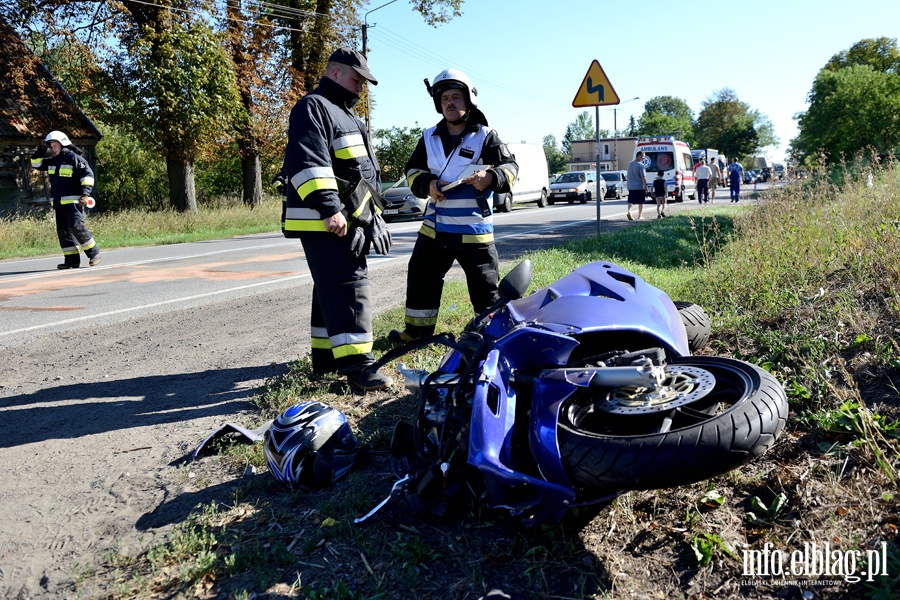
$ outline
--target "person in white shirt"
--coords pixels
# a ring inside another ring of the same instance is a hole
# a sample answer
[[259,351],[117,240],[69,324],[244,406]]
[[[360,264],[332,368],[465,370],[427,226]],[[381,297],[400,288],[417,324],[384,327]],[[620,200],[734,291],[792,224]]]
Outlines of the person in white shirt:
[[709,202],[709,183],[712,173],[709,167],[705,165],[705,160],[701,159],[699,162],[699,166],[694,171],[698,200],[701,204]]

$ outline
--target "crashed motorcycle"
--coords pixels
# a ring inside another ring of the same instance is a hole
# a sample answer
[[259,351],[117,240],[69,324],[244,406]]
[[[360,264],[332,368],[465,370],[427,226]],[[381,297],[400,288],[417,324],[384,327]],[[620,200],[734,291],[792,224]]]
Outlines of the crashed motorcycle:
[[499,302],[469,323],[457,339],[448,333],[413,341],[385,353],[379,362],[384,364],[431,344],[448,348],[434,372],[399,367],[407,388],[419,394],[415,420],[397,422],[390,446],[392,471],[398,478],[387,498],[357,522],[362,522],[379,513],[419,511],[442,515],[473,500],[515,515],[526,525],[562,519],[569,510],[610,500],[625,491],[667,488],[698,482],[735,469],[768,450],[783,432],[788,412],[785,390],[771,374],[756,365],[729,358],[691,355],[709,339],[709,320],[702,308],[692,303],[674,303],[665,293],[613,263],[601,261],[585,265],[552,284],[525,297],[531,278],[531,262],[523,261],[501,280]]

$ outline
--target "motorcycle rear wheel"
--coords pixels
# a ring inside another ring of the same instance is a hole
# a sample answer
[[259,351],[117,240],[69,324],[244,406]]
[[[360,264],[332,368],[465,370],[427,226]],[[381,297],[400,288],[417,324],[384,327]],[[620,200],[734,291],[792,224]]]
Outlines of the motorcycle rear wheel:
[[678,366],[704,370],[713,376],[707,379],[707,389],[693,392],[697,397],[687,404],[683,399],[685,393],[672,394],[674,408],[668,409],[665,401],[647,402],[649,407],[623,410],[607,399],[642,393],[639,390],[587,390],[562,404],[559,417],[558,442],[563,466],[570,480],[578,486],[597,489],[659,489],[695,483],[732,470],[767,451],[782,433],[789,412],[784,389],[772,375],[755,365],[728,358],[691,356],[673,359],[666,368],[678,372]]
[[701,306],[690,302],[676,301],[674,303],[680,315],[688,337],[689,350],[693,353],[701,349],[706,346],[710,338],[711,324],[709,316]]

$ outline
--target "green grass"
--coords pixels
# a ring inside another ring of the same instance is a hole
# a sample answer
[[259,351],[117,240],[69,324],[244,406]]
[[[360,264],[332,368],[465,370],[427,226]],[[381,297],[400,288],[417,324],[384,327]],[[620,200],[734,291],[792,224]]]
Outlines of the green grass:
[[[251,210],[240,204],[202,206],[196,214],[168,211],[143,211],[133,210],[111,213],[94,213],[87,216],[86,223],[99,247],[105,249],[135,246],[159,245],[216,239],[240,235],[280,230],[281,199],[266,198],[260,207]],[[0,218],[0,259],[58,254],[60,250],[56,235],[54,211],[50,209],[24,217],[19,216]]]
[[[263,473],[245,481],[232,506],[202,505],[160,545],[117,565],[115,584],[123,597],[244,597],[265,592],[308,598],[477,597],[498,581],[528,597],[620,597],[635,589],[649,596],[669,597],[687,581],[712,582],[729,596],[742,568],[733,548],[773,544],[795,550],[805,535],[846,548],[866,548],[887,539],[891,576],[863,585],[828,590],[846,597],[889,598],[900,594],[896,537],[900,518],[896,509],[900,406],[900,260],[900,168],[878,172],[871,189],[850,170],[834,180],[816,180],[773,191],[757,206],[713,206],[528,255],[534,264],[533,288],[544,286],[591,260],[609,260],[630,269],[677,300],[700,303],[713,318],[712,354],[737,357],[764,366],[785,383],[793,413],[782,441],[759,461],[714,480],[681,489],[635,493],[619,498],[581,530],[559,523],[523,531],[502,515],[474,504],[463,519],[444,521],[422,519],[355,526],[352,521],[380,501],[392,482],[384,467],[393,423],[414,414],[415,399],[406,393],[354,396],[339,377],[314,377],[307,358],[294,363],[286,375],[269,381],[255,399],[262,421],[298,401],[315,398],[338,406],[352,421],[370,461],[334,488],[318,493],[288,493]],[[472,316],[463,281],[452,280],[445,287],[438,329],[458,333]],[[265,471],[260,445],[230,447],[224,459],[239,470],[249,465]],[[402,305],[376,317],[375,334],[380,341],[403,321]],[[432,368],[441,352],[429,349],[403,359],[414,366]],[[654,578],[620,579],[620,572],[646,573],[646,564],[667,565]],[[260,556],[267,547],[278,559],[264,565]]]

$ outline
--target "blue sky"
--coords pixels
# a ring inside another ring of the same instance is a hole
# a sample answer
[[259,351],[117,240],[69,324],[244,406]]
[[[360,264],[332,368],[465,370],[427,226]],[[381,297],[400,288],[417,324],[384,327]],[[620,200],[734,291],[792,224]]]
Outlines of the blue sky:
[[[436,28],[426,25],[405,0],[400,0],[368,14],[368,57],[371,70],[380,83],[372,88],[374,101],[371,117],[372,128],[431,126],[439,119],[422,82],[450,66],[467,72],[479,92],[479,105],[504,141],[538,143],[549,133],[561,142],[566,127],[585,109],[594,117],[596,108],[572,108],[572,102],[593,60],[597,59],[622,102],[614,115],[621,130],[631,116],[640,117],[645,100],[668,94],[685,100],[697,116],[703,101],[728,86],[744,101],[770,118],[780,145],[764,150],[770,158],[780,161],[797,130],[793,115],[807,108],[806,97],[817,71],[835,54],[864,38],[900,37],[900,2],[893,0],[856,4],[839,1],[759,0],[755,2],[624,2],[557,0],[466,0],[462,16]],[[600,107],[599,126],[612,131],[614,118],[612,107]],[[362,13],[384,5],[389,0],[374,0]]]

